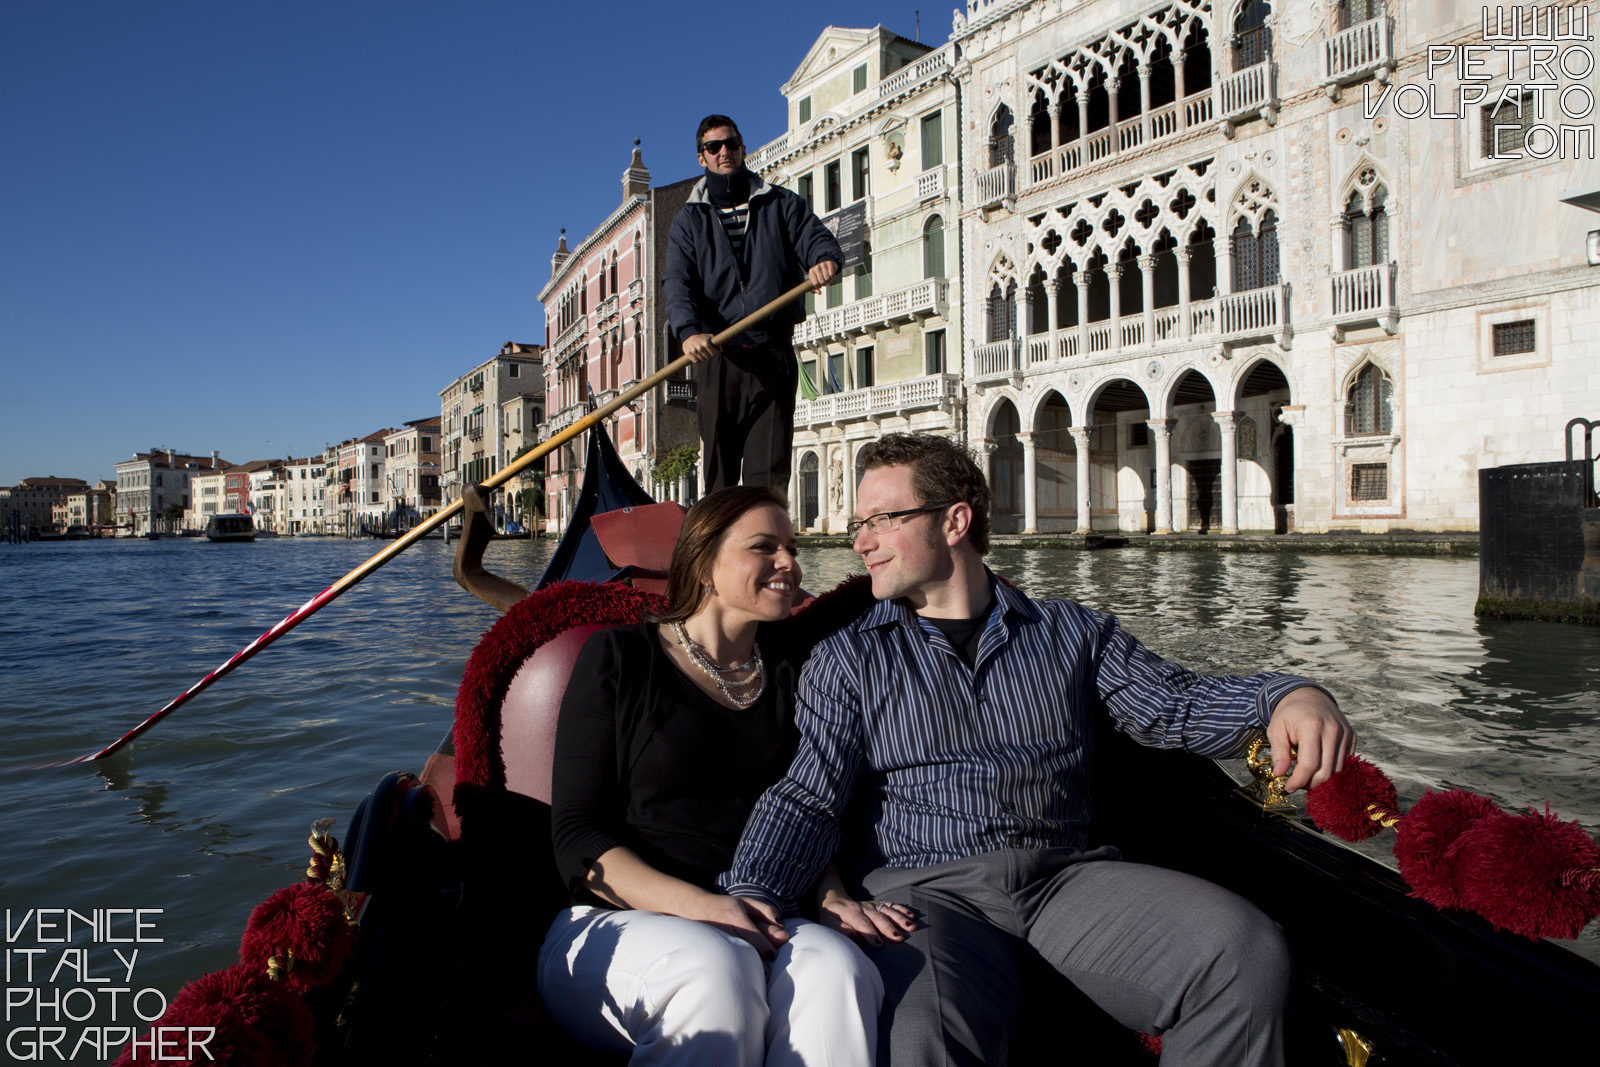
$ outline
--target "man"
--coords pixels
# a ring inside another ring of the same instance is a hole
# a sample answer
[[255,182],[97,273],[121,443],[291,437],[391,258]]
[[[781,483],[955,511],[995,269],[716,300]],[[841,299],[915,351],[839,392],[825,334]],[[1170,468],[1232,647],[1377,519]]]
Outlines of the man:
[[853,534],[879,602],[866,615],[817,646],[801,677],[796,714],[802,742],[789,772],[757,803],[723,886],[744,900],[754,928],[761,930],[812,881],[840,842],[838,817],[852,797],[862,825],[851,834],[864,862],[863,895],[915,908],[925,926],[900,942],[882,928],[886,945],[870,949],[887,987],[880,1060],[905,1065],[1007,1063],[1022,957],[1037,954],[1126,1026],[1163,1036],[1163,1064],[1266,1065],[1282,1062],[1281,1012],[1287,980],[1287,952],[1277,927],[1249,902],[1191,876],[1121,861],[1114,849],[1086,850],[1091,716],[1102,714],[1142,743],[1218,756],[1235,754],[1248,730],[1266,725],[1278,772],[1291,790],[1325,780],[1353,750],[1354,733],[1327,693],[1294,676],[1207,677],[1162,660],[1120,629],[1115,619],[1066,600],[1036,601],[998,582],[984,565],[991,492],[968,453],[943,438],[890,434],[864,449]]
[[769,184],[746,168],[744,144],[732,119],[713,114],[700,122],[696,137],[697,158],[706,171],[671,225],[664,288],[670,324],[690,359],[700,365],[699,417],[706,492],[736,484],[769,485],[787,493],[798,370],[791,342],[793,327],[804,316],[801,302],[782,309],[718,349],[712,337],[808,278],[815,289],[826,285],[837,275],[843,256],[836,239],[797,194]]

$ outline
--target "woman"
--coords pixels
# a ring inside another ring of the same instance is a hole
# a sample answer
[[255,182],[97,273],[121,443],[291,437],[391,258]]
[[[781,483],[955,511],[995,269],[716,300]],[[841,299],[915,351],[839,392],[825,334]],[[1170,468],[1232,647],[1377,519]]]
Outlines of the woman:
[[[882,987],[875,968],[846,936],[803,918],[776,922],[757,903],[715,892],[715,877],[729,866],[741,830],[758,796],[787,769],[797,742],[791,703],[794,675],[812,640],[801,617],[788,621],[802,578],[783,496],[765,487],[732,487],[708,495],[685,517],[669,574],[667,611],[646,623],[596,633],[578,656],[562,708],[556,739],[552,823],[557,860],[577,903],[554,921],[540,955],[539,986],[551,1016],[589,1046],[633,1051],[633,1062],[738,1065],[871,1063]],[[915,924],[902,908],[849,901],[835,879],[819,889],[818,901],[829,924],[863,939],[901,938]]]

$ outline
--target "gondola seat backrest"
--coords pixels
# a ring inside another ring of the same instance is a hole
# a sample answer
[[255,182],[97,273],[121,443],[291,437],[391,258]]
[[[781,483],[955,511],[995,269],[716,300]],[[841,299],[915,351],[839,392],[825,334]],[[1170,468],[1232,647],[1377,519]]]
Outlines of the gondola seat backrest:
[[468,661],[457,698],[454,735],[457,786],[512,791],[548,804],[556,720],[575,657],[590,633],[602,627],[636,622],[646,612],[662,608],[660,597],[617,583],[559,582],[535,592],[513,606],[482,638]]

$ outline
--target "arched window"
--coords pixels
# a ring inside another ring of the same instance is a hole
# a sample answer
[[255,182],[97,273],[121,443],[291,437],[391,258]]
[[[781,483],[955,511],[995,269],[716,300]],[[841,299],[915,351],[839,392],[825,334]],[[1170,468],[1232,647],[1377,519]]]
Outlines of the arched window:
[[1362,190],[1353,191],[1346,205],[1344,216],[1346,235],[1346,269],[1359,268],[1387,262],[1389,258],[1389,221],[1386,208],[1387,190],[1382,184],[1375,184],[1365,196]]
[[1340,29],[1347,29],[1382,15],[1384,10],[1383,0],[1339,0]]
[[1010,339],[1016,335],[1017,314],[1016,309],[1017,287],[1015,280],[1008,282],[1004,289],[998,281],[993,284],[988,298],[987,317],[988,323],[987,342],[991,343]]
[[1348,436],[1390,434],[1393,428],[1392,399],[1392,382],[1376,365],[1369,363],[1356,376],[1346,395],[1345,416],[1345,429]]
[[935,215],[927,220],[922,229],[923,255],[923,273],[925,278],[943,278],[945,274],[944,224],[941,216]]
[[597,268],[598,301],[604,301],[608,293],[606,267],[603,259]]
[[1037,156],[1050,150],[1051,144],[1050,116],[1048,108],[1048,100],[1043,89],[1035,91],[1029,118],[1030,144],[1030,155]]
[[1279,260],[1275,213],[1269,210],[1262,217],[1258,227],[1253,232],[1249,219],[1241,215],[1232,235],[1233,271],[1234,291],[1239,292],[1279,284]]
[[1014,162],[1013,117],[1009,108],[1003,105],[997,111],[991,124],[988,145],[988,165],[990,169]]
[[1235,71],[1240,71],[1266,60],[1271,53],[1271,32],[1265,21],[1271,13],[1271,5],[1265,0],[1244,0],[1234,24],[1234,49]]

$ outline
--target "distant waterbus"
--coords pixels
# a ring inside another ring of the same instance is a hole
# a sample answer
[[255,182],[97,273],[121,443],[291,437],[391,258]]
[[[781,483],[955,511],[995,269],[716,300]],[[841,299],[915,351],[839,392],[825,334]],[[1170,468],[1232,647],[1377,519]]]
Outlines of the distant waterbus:
[[207,524],[205,535],[211,542],[255,541],[256,532],[250,515],[235,513],[225,513],[213,516]]

